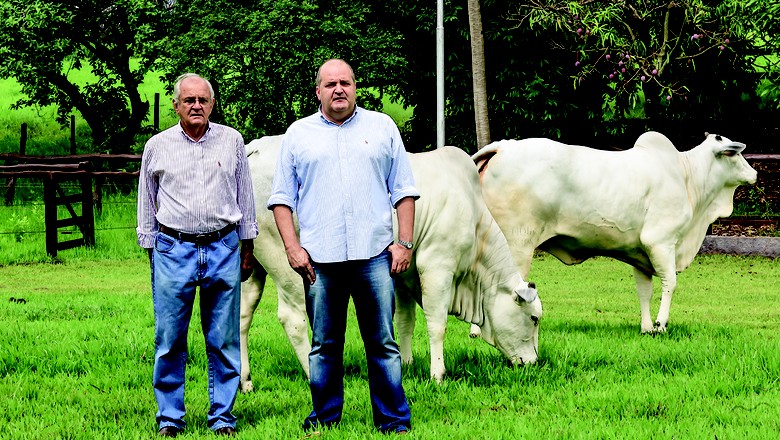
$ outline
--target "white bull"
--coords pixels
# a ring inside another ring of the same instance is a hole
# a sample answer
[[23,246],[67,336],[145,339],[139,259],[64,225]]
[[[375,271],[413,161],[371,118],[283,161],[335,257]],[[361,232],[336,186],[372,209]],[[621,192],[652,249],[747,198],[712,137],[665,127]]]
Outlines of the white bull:
[[[431,377],[439,383],[444,376],[443,344],[448,313],[481,327],[483,339],[497,348],[514,364],[535,363],[538,355],[538,325],[542,313],[541,304],[534,286],[525,282],[513,260],[507,242],[482,199],[477,171],[467,154],[458,148],[448,147],[428,153],[410,154],[410,161],[421,198],[416,202],[414,239],[416,244],[412,264],[396,284],[396,329],[403,363],[412,363],[411,341],[415,322],[416,303],[423,307],[430,341]],[[271,190],[271,182],[281,138],[277,136],[252,141],[247,147],[256,200],[260,233],[255,243],[255,256],[277,285],[279,318],[307,376],[310,345],[301,277],[289,267],[283,245],[271,214],[264,209]],[[254,277],[242,285],[241,320],[242,373],[241,388],[244,392],[252,390],[247,338],[253,314],[262,295],[263,280]]]
[[[755,183],[757,175],[740,153],[746,146],[718,135],[707,135],[703,143],[687,152],[678,152],[669,139],[659,133],[647,132],[639,137],[631,150],[611,152],[564,144],[547,139],[504,140],[490,144],[472,156],[480,171],[485,201],[505,235],[524,277],[528,275],[535,247],[547,251],[566,264],[577,264],[595,256],[608,256],[632,265],[640,304],[642,332],[666,331],[673,292],[676,287],[676,274],[688,267],[700,248],[709,225],[718,218],[730,215],[733,209],[733,195],[738,185]],[[654,328],[650,312],[650,302],[653,291],[652,275],[661,279],[662,298]]]

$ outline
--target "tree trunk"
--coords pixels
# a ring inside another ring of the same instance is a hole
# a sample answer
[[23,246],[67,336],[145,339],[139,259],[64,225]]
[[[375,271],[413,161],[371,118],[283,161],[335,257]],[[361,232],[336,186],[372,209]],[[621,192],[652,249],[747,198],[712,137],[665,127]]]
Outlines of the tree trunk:
[[472,58],[472,70],[473,86],[474,106],[476,127],[477,149],[480,149],[491,142],[490,134],[487,98],[485,68],[484,45],[482,30],[481,14],[479,0],[467,0],[470,30],[470,35]]

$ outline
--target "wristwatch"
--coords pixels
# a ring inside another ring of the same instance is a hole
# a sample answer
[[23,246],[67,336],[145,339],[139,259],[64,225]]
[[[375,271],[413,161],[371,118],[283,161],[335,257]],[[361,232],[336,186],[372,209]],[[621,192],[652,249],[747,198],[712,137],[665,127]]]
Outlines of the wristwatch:
[[403,246],[408,249],[412,249],[414,245],[413,244],[412,242],[407,242],[399,239],[398,242],[401,246]]

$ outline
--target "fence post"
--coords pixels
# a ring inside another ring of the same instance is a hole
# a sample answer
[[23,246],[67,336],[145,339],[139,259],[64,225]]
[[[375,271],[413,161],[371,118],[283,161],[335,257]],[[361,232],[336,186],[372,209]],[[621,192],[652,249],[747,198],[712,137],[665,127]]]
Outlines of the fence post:
[[[5,198],[5,206],[13,206],[15,195],[15,189],[16,177],[9,177],[7,180]],[[25,155],[26,151],[27,135],[27,123],[22,123],[20,130],[20,146],[19,155]],[[10,165],[10,163],[6,163],[5,165]]]
[[89,176],[84,176],[80,179],[82,200],[81,203],[82,207],[81,218],[81,230],[85,245],[88,247],[94,247],[95,243],[94,217],[92,199],[92,178]]
[[160,95],[159,93],[155,93],[154,98],[153,121],[153,125],[155,132],[159,132],[159,123],[160,125],[159,116]]
[[92,201],[96,212],[98,216],[102,216],[102,189],[104,178],[100,176],[96,176],[94,182],[94,191],[92,197]]
[[76,152],[76,138],[75,119],[75,115],[71,115],[70,120],[70,129],[71,133],[70,142],[70,154],[75,156]]
[[45,224],[46,248],[47,253],[53,258],[57,256],[58,234],[57,222],[58,216],[58,209],[56,201],[56,185],[54,181],[55,177],[50,173],[43,178],[44,188]]
[[26,122],[21,124],[20,141],[20,147],[19,154],[21,155],[25,155],[26,153],[27,135],[27,130],[28,126]]
[[5,206],[13,206],[15,195],[15,177],[9,177],[7,178],[5,198],[4,203],[5,201]]

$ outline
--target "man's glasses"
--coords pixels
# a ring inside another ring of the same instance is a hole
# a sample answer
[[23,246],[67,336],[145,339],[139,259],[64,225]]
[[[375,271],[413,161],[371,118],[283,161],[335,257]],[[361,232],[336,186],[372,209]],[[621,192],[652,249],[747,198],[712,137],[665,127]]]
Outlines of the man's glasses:
[[212,99],[203,97],[196,98],[194,97],[189,97],[182,99],[181,102],[186,105],[191,106],[198,102],[203,106],[205,106],[209,105],[213,102]]

